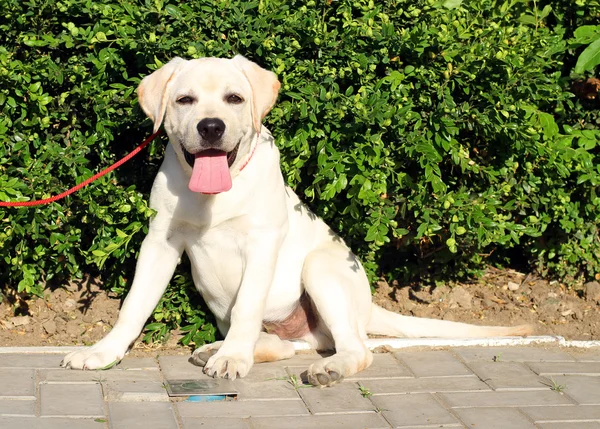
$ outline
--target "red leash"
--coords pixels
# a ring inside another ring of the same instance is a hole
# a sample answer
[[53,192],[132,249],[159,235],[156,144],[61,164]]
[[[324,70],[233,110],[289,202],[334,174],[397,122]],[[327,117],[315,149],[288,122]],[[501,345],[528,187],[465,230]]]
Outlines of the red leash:
[[0,207],[27,207],[48,204],[61,199],[79,190],[94,181],[119,167],[136,155],[142,150],[161,133],[161,129],[147,138],[135,149],[119,161],[82,182],[70,189],[62,193],[52,197],[40,200],[27,201],[23,202],[0,202]]

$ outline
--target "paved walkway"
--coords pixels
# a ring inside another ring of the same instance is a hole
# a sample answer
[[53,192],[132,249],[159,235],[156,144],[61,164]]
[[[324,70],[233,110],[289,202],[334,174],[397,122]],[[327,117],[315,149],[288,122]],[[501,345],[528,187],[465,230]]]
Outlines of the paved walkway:
[[256,365],[248,377],[224,386],[237,392],[237,399],[211,402],[194,402],[198,397],[170,397],[164,384],[170,380],[212,381],[187,361],[187,356],[160,356],[156,358],[127,358],[119,365],[107,371],[81,371],[65,370],[58,367],[63,355],[55,353],[0,353],[0,429],[186,429],[209,428],[237,429],[368,428],[421,428],[600,429],[600,348],[582,351],[552,346],[548,347],[460,347],[443,350],[419,349],[377,354],[370,368],[332,388],[319,389],[297,384],[301,374],[319,355],[299,354],[287,361]]

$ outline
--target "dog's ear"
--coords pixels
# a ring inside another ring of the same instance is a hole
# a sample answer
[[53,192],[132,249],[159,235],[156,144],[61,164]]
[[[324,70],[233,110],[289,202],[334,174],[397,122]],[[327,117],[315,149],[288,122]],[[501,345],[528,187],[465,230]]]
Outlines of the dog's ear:
[[139,103],[145,113],[154,122],[154,132],[158,131],[164,118],[168,99],[169,85],[175,75],[188,61],[178,57],[176,57],[168,63],[144,78],[138,87],[137,91]]
[[235,66],[243,72],[249,82],[252,89],[252,112],[254,128],[259,135],[261,128],[261,122],[274,105],[280,88],[280,84],[275,74],[262,68],[253,62],[240,55],[236,55],[233,59]]

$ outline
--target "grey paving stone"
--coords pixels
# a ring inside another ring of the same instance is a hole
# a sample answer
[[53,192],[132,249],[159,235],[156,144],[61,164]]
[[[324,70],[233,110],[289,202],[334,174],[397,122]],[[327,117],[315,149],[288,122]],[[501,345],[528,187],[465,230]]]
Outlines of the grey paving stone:
[[331,353],[324,353],[309,352],[305,353],[298,353],[291,358],[274,362],[276,364],[282,366],[308,366],[312,363],[318,360],[331,355]]
[[411,378],[414,376],[406,366],[395,358],[393,354],[389,353],[378,353],[373,355],[373,362],[370,367],[358,373],[351,377],[346,378],[347,381],[353,380],[376,379],[403,378]]
[[537,427],[532,423],[516,409],[512,408],[471,408],[467,409],[457,409],[456,412],[468,428],[497,429],[534,429]]
[[576,360],[581,361],[600,361],[600,348],[593,348],[588,350],[574,349],[570,349],[569,352]]
[[187,360],[191,357],[187,355],[185,356],[159,356],[159,365],[165,379],[169,380],[178,379],[209,379],[210,377],[203,373],[202,368],[194,365]]
[[530,406],[559,405],[567,405],[573,403],[564,395],[549,390],[547,391],[507,391],[499,392],[495,391],[485,392],[475,392],[441,393],[439,394],[443,401],[451,407],[456,408],[485,407],[507,407]]
[[59,417],[67,416],[92,417],[100,417],[104,416],[103,404],[101,388],[99,384],[92,385],[88,384],[43,384],[40,386],[41,416],[46,417],[54,416]]
[[132,357],[126,356],[114,369],[141,370],[159,370],[157,359],[149,357],[139,358]]
[[423,394],[412,394],[390,395],[376,396],[372,397],[373,404],[380,409],[384,417],[395,427],[401,427],[432,426],[438,427],[442,426],[446,427],[454,425],[460,426],[459,422],[443,407],[439,404],[431,394],[427,393]]
[[374,411],[374,407],[370,400],[362,395],[358,384],[354,382],[344,382],[331,388],[302,388],[297,390],[309,409],[313,414],[336,413],[366,411]]
[[0,415],[19,416],[35,416],[36,403],[35,399],[30,399],[24,400],[20,399],[16,400],[2,399],[0,397]]
[[200,402],[199,403],[187,402],[180,402],[175,404],[178,409],[181,417],[232,417],[243,418],[267,416],[293,416],[308,415],[309,413],[301,400],[255,400],[243,401],[238,401]]
[[0,397],[13,396],[20,396],[35,397],[35,371],[32,369],[0,369]]
[[529,369],[525,364],[518,362],[495,362],[480,361],[476,362],[472,362],[468,365],[479,377],[482,380],[495,390],[547,390],[547,386],[548,380],[539,376]]
[[265,399],[299,399],[300,397],[298,393],[289,381],[281,380],[255,381],[248,381],[247,378],[234,380],[234,386],[239,393],[237,398],[240,400]]
[[538,424],[539,429],[600,429],[600,423],[596,422],[582,422],[568,423],[563,422],[559,423],[546,423]]
[[44,369],[38,371],[40,382],[45,383],[82,383],[95,384],[106,378],[103,374],[107,373],[109,371],[87,371],[64,369],[53,369],[52,370]]
[[104,424],[95,421],[95,419],[83,419],[61,418],[43,418],[21,417],[0,417],[0,428],[13,429],[68,429],[72,428],[81,429],[104,429]]
[[281,418],[273,417],[251,418],[250,421],[253,429],[280,429],[284,428],[297,429],[314,429],[318,428],[329,429],[386,429],[391,427],[379,414],[372,413],[344,414],[293,417],[286,419],[285,423],[282,422]]
[[41,382],[50,384],[53,383],[95,383],[107,381],[154,381],[158,382],[162,381],[160,371],[152,370],[119,369],[113,368],[108,370],[98,370],[86,371],[66,369],[47,370],[42,370],[38,371]]
[[468,347],[457,347],[450,350],[467,362],[483,360],[493,362],[496,355],[502,361],[508,362],[512,361],[517,362],[531,362],[574,361],[575,359],[569,354],[556,348],[548,349],[537,347],[476,347],[472,348]]
[[102,383],[105,401],[169,401],[169,397],[163,383],[152,381],[134,381],[121,380],[117,381],[109,381]]
[[551,379],[555,383],[564,387],[564,392],[578,403],[586,405],[600,405],[600,377],[574,376],[552,376]]
[[[200,418],[194,417],[192,418],[183,418],[183,429],[250,429],[249,419],[227,418]],[[281,423],[281,420],[277,420]]]
[[9,354],[0,353],[0,368],[60,368],[60,363],[66,354],[22,354],[24,353],[16,354],[7,353]]
[[261,363],[253,365],[249,373],[242,380],[256,382],[264,381],[268,381],[279,378],[284,378],[288,375],[284,367],[279,364],[279,362],[270,362],[266,363]]
[[470,377],[454,377],[432,378],[406,379],[374,380],[361,380],[360,383],[374,394],[414,393],[455,392],[480,391],[491,391],[490,387],[474,376]]
[[532,419],[536,422],[559,422],[570,421],[574,422],[578,421],[595,420],[600,420],[600,407],[588,405],[571,405],[569,406],[537,407],[520,407],[521,411],[528,415]]
[[538,363],[530,363],[528,364],[531,369],[538,374],[543,375],[553,375],[572,374],[587,375],[600,376],[600,362],[540,362]]
[[300,374],[308,369],[311,364],[327,356],[329,356],[332,354],[322,354],[312,353],[310,354],[298,354],[290,359],[273,362],[273,364],[281,366],[287,369],[289,373]]
[[394,354],[399,360],[403,361],[414,374],[416,377],[441,377],[464,376],[473,375],[471,371],[466,367],[451,354],[447,351],[421,351],[415,352],[408,351],[404,352],[394,352]]
[[178,429],[178,427],[171,403],[163,402],[113,402],[109,404],[109,418],[112,429]]

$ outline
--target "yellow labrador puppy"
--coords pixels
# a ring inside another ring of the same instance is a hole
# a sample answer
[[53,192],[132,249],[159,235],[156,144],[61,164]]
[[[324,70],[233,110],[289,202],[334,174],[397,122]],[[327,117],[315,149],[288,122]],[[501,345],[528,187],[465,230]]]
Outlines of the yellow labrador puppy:
[[372,303],[368,280],[358,259],[335,233],[305,206],[285,183],[280,171],[279,153],[268,130],[260,124],[275,103],[280,85],[275,75],[241,56],[230,59],[205,58],[187,61],[177,57],[144,79],[138,88],[139,102],[158,130],[163,123],[170,140],[163,163],[153,185],[149,204],[157,212],[142,246],[133,284],[114,327],[97,345],[66,355],[62,366],[81,369],[98,369],[122,358],[143,327],[162,295],[184,250],[190,258],[195,285],[216,317],[218,327],[226,340],[200,347],[190,359],[211,376],[233,379],[247,375],[254,363],[284,359],[294,356],[293,339],[304,340],[317,350],[335,350],[335,354],[314,363],[308,370],[308,379],[314,385],[329,386],[368,367],[373,356],[364,343],[368,333],[402,337],[474,337],[527,334],[528,327],[487,327],[402,316],[385,310]]

